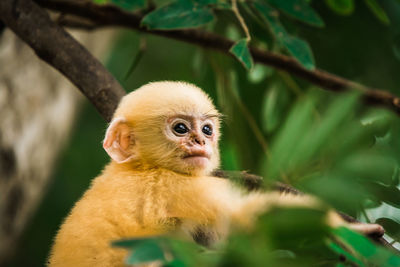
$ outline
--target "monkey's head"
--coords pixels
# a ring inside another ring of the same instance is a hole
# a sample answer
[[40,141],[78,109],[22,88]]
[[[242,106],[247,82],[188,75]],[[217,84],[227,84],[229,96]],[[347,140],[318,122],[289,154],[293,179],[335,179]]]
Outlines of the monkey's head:
[[117,163],[124,164],[133,164],[137,166],[158,167],[189,175],[206,175],[219,166],[219,151],[218,146],[220,121],[220,115],[210,99],[200,88],[187,83],[166,81],[147,84],[127,95],[122,99],[107,130],[103,146],[112,159]]

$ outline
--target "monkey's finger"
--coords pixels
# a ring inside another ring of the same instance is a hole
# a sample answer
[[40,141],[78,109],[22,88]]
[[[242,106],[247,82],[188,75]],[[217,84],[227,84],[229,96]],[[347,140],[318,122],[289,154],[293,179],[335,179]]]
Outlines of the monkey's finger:
[[354,224],[349,224],[348,227],[353,230],[363,234],[372,236],[371,235],[379,237],[383,236],[385,232],[384,228],[381,225],[377,224],[372,224],[356,223],[352,223]]

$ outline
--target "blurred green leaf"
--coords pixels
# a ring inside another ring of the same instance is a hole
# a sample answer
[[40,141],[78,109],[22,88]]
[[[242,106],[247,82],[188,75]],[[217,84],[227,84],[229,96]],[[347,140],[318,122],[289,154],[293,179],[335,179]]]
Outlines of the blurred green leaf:
[[178,1],[159,8],[145,16],[142,21],[142,24],[146,25],[150,29],[158,29],[169,30],[176,29],[193,28],[201,26],[206,24],[214,20],[214,16],[212,10],[208,7],[204,5],[197,5],[190,1]]
[[126,260],[127,265],[128,264],[142,264],[151,262],[156,261],[165,261],[164,253],[163,252],[159,244],[154,240],[147,240],[142,242],[134,248],[132,253],[130,254]]
[[400,208],[400,191],[397,187],[393,186],[386,186],[378,183],[372,182],[364,184],[368,190],[374,194],[378,199],[394,207],[399,208]]
[[392,181],[390,185],[393,186],[398,186],[400,183],[400,166],[396,166],[394,172],[393,171]]
[[138,245],[147,240],[147,238],[145,239],[127,239],[114,241],[112,242],[112,246],[118,247],[129,248],[133,248]]
[[384,10],[379,4],[376,0],[364,0],[367,6],[380,21],[385,24],[389,26],[390,22],[389,18]]
[[269,2],[282,11],[291,16],[305,23],[315,26],[319,27],[323,27],[324,23],[321,17],[317,13],[306,1],[302,0],[270,0]]
[[314,101],[309,97],[298,102],[292,109],[282,128],[277,135],[277,139],[273,143],[271,147],[271,156],[268,165],[266,177],[270,179],[277,179],[283,173],[290,172],[289,167],[293,154],[299,143],[298,138],[303,133],[311,126],[312,114],[314,106]]
[[370,263],[374,264],[378,266],[384,266],[391,267],[400,266],[400,257],[385,249],[381,247],[378,247],[362,235],[352,231],[344,227],[340,227],[333,230],[337,237],[342,241],[351,247],[358,254],[364,258],[370,261]]
[[226,35],[230,40],[234,40],[235,41],[241,39],[241,37],[242,37],[240,32],[237,27],[233,25],[229,25],[226,30]]
[[251,69],[248,73],[248,80],[253,83],[258,83],[262,82],[265,78],[271,75],[274,71],[274,69],[270,67],[260,64],[255,64],[254,68]]
[[325,3],[335,12],[340,15],[349,15],[353,13],[354,9],[354,0],[325,0]]
[[352,214],[360,208],[362,200],[363,200],[368,196],[367,191],[356,182],[353,177],[347,176],[343,173],[339,172],[328,172],[327,174],[315,175],[303,180],[299,185],[301,190],[312,193],[312,194],[317,196],[325,202],[333,206],[338,210]]
[[392,44],[393,42],[393,52],[397,60],[400,60],[400,34],[397,34],[393,39]]
[[122,8],[130,11],[146,7],[146,0],[111,0],[112,3]]
[[108,0],[93,0],[94,3],[99,4],[104,4],[108,2]]
[[253,65],[253,60],[251,56],[250,52],[247,46],[247,41],[246,39],[242,39],[238,41],[231,47],[230,52],[242,63],[245,68],[249,70],[252,69]]
[[184,267],[186,266],[185,263],[178,259],[175,259],[163,265],[163,267]]
[[381,109],[372,109],[365,115],[361,119],[361,124],[365,127],[367,127],[370,132],[376,137],[382,137],[386,135],[390,129],[390,127],[393,123],[392,114],[391,114],[385,110]]
[[262,109],[262,121],[263,129],[266,133],[270,133],[274,131],[282,121],[283,117],[286,113],[287,106],[288,102],[288,97],[286,89],[281,83],[275,81],[265,93],[264,98]]
[[395,240],[398,241],[400,241],[400,223],[392,219],[388,218],[380,218],[378,219],[374,222],[381,225],[384,227],[386,234],[387,234]]
[[231,10],[232,7],[231,4],[227,2],[222,2],[221,1],[217,2],[214,6],[214,8],[218,9],[227,10]]
[[280,44],[285,47],[294,58],[298,61],[306,68],[311,70],[315,68],[314,60],[312,52],[307,42],[296,37],[289,35],[278,19],[278,12],[274,9],[268,5],[262,2],[254,2],[254,6],[266,20],[268,25],[272,32],[275,36]]
[[355,177],[360,177],[369,181],[383,182],[386,185],[391,185],[393,180],[393,174],[395,169],[396,163],[393,158],[388,158],[387,153],[382,153],[378,151],[361,151],[363,152],[353,154],[346,158],[341,164],[342,169]]
[[[339,255],[343,255],[347,259],[345,260],[350,261],[356,264],[358,265],[356,266],[364,267],[365,265],[362,261],[358,259],[353,255],[340,246],[334,242],[329,242],[329,247]],[[341,265],[344,266],[346,265]],[[337,264],[336,266],[338,266]]]

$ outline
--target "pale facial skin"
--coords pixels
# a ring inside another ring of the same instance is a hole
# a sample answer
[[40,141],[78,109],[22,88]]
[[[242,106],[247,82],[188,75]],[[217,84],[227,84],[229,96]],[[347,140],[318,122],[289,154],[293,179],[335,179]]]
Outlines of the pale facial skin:
[[216,141],[216,129],[214,121],[208,117],[195,117],[183,115],[177,115],[167,119],[165,133],[167,139],[177,144],[179,148],[183,151],[182,159],[186,164],[191,165],[195,168],[204,169],[208,166],[213,153],[213,148]]

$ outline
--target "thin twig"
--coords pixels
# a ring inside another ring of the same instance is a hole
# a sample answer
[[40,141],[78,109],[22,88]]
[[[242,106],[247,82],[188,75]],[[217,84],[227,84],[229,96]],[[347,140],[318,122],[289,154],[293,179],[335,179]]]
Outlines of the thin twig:
[[242,16],[239,11],[237,4],[237,0],[232,0],[232,10],[239,22],[242,28],[245,33],[246,37],[246,41],[249,42],[250,42],[251,38],[251,36],[248,28]]

